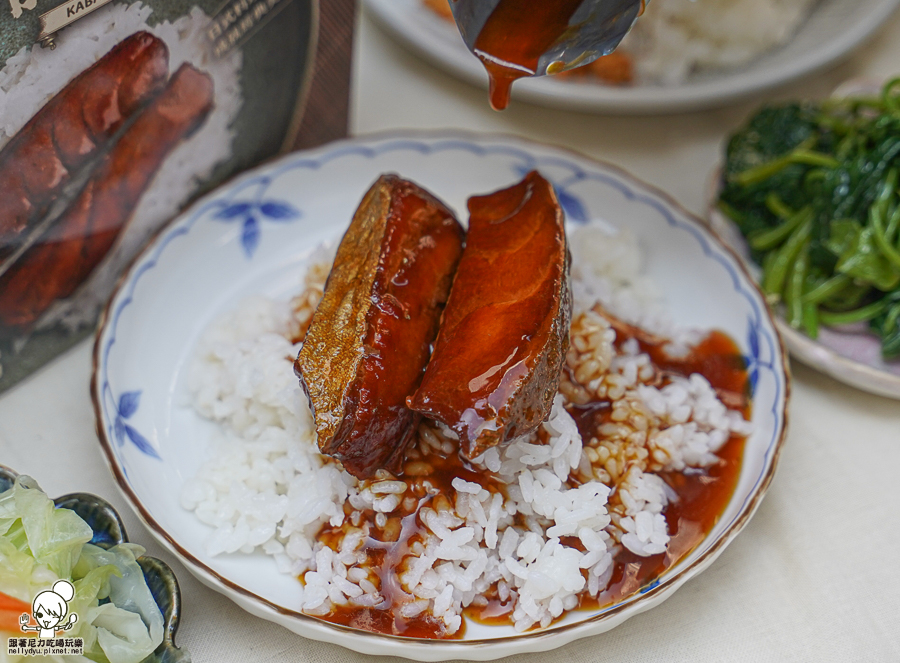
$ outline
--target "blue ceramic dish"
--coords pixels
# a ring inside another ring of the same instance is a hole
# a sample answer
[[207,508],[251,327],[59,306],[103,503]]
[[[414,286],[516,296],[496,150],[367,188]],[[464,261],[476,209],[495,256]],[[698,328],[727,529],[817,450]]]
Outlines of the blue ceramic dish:
[[[141,663],[190,663],[191,659],[187,650],[176,647],[174,640],[180,617],[181,598],[178,583],[170,567],[159,559],[145,556],[137,559],[149,588],[164,617],[164,639],[154,652]],[[54,499],[54,504],[59,508],[66,508],[76,512],[93,530],[94,535],[90,543],[105,548],[129,541],[124,526],[118,514],[110,504],[101,498],[87,493],[73,493]],[[10,469],[0,465],[0,494],[12,487],[18,474]]]

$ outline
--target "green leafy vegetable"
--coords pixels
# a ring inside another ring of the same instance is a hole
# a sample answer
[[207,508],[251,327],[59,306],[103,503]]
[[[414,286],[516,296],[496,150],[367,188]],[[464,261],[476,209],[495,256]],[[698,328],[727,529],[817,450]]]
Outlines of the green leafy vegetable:
[[880,338],[885,359],[900,358],[900,195],[900,78],[887,83],[877,97],[833,100],[817,103],[793,103],[763,108],[728,141],[718,206],[735,223],[747,239],[753,258],[763,269],[762,288],[773,303],[784,303],[787,321],[815,338],[820,324],[831,325],[865,322]]
[[878,248],[872,228],[867,227],[860,230],[841,255],[836,266],[837,271],[853,278],[860,282],[866,282],[883,291],[888,291],[897,285],[900,280],[900,268],[895,267]]
[[888,304],[884,311],[870,321],[870,329],[882,337],[882,354],[887,359],[893,359],[900,358],[900,290],[891,293],[887,298]]
[[92,538],[92,529],[71,510],[58,510],[44,493],[35,488],[28,489],[21,479],[14,488],[0,495],[0,533],[19,550],[28,552],[37,565],[45,566],[59,578],[69,576],[81,552],[82,546]]

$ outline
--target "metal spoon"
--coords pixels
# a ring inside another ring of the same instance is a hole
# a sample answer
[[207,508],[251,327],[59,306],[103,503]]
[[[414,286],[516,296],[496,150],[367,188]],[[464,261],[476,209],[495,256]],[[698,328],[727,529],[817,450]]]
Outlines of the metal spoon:
[[[571,13],[567,28],[551,46],[540,56],[534,69],[521,74],[535,76],[557,73],[592,62],[599,57],[608,54],[614,50],[643,10],[645,0],[582,0],[579,4],[576,0],[577,7],[572,11],[573,2],[557,2]],[[486,54],[477,49],[478,38],[492,14],[501,3],[510,4],[509,0],[451,0],[450,4],[459,30],[469,50],[484,61]],[[553,0],[512,0],[524,15],[533,9],[533,2],[547,3]],[[519,35],[511,34],[509,39],[516,39]]]

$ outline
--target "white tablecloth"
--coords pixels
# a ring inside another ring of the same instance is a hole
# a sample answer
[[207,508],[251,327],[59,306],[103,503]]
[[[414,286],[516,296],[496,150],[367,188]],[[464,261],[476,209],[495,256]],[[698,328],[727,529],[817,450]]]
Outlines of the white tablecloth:
[[[861,393],[795,364],[790,430],[776,478],[755,518],[710,569],[681,589],[669,601],[604,635],[579,641],[554,652],[518,657],[523,660],[574,663],[586,662],[827,661],[900,661],[900,479],[893,471],[900,466],[900,402]],[[671,194],[693,212],[702,213],[708,175],[719,157],[722,138],[766,98],[716,111],[655,118],[606,117],[557,111],[516,102],[503,114],[490,111],[486,95],[410,56],[363,16],[355,53],[353,133],[394,129],[451,127],[512,133],[568,147],[617,164]],[[37,478],[49,495],[85,490],[105,497],[121,511],[131,538],[171,565],[179,578],[185,602],[178,642],[190,650],[196,662],[292,661],[339,662],[364,661],[367,657],[332,645],[308,640],[248,614],[194,579],[178,561],[155,544],[118,492],[99,450],[88,391],[91,345],[85,342],[0,398],[0,462]],[[843,64],[773,96],[823,96],[845,79],[859,75],[881,78],[900,72],[900,16],[895,16],[874,39]]]

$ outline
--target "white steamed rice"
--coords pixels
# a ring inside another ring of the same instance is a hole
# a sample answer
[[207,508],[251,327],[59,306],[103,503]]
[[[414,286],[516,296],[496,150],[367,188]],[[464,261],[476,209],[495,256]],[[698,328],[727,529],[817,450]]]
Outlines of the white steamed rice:
[[[659,386],[656,369],[634,340],[615,346],[616,333],[607,319],[590,308],[598,301],[619,316],[672,337],[672,351],[698,337],[697,333],[677,333],[666,319],[652,284],[640,274],[640,255],[636,240],[624,230],[613,235],[596,225],[571,233],[576,308],[567,363],[574,382],[565,376],[548,419],[536,433],[487,452],[477,460],[486,478],[480,483],[454,477],[451,494],[435,495],[427,476],[429,457],[455,454],[458,441],[448,428],[425,421],[406,463],[404,481],[385,475],[361,483],[317,451],[312,418],[290,363],[301,347],[290,340],[302,333],[321,292],[327,270],[322,263],[308,272],[305,292],[293,302],[251,298],[210,326],[198,345],[188,381],[195,411],[221,425],[210,443],[208,460],[182,490],[181,504],[210,527],[207,554],[266,553],[283,573],[302,577],[295,587],[306,613],[325,616],[338,607],[386,607],[362,544],[372,530],[403,532],[406,515],[417,511],[424,530],[398,561],[400,616],[410,618],[430,613],[450,635],[460,629],[465,606],[488,606],[487,596],[496,599],[493,609],[508,614],[517,631],[547,624],[577,606],[583,593],[595,597],[608,585],[620,550],[644,557],[665,552],[670,539],[663,510],[676,496],[657,473],[715,464],[715,452],[734,434],[747,434],[750,426],[739,412],[726,409],[705,377],[694,375]],[[612,401],[611,421],[600,428],[600,439],[584,440],[564,406],[603,398]],[[328,536],[333,548],[316,539],[323,526],[339,536]],[[562,543],[562,537],[578,537],[580,548]]]
[[638,80],[672,85],[683,82],[689,75],[698,71],[733,68],[747,63],[774,48],[787,42],[807,16],[816,0],[649,0],[644,14],[636,22],[632,30],[622,42],[621,49],[633,56]]

